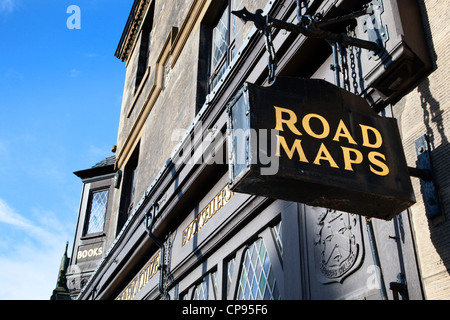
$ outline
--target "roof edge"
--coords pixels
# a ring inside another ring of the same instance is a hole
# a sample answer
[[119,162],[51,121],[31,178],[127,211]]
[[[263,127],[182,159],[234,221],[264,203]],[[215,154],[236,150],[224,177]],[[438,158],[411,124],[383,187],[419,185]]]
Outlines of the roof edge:
[[135,0],[132,7],[124,29],[117,48],[114,55],[122,61],[126,61],[128,58],[130,49],[133,47],[133,44],[137,34],[142,24],[146,10],[150,4],[154,0]]

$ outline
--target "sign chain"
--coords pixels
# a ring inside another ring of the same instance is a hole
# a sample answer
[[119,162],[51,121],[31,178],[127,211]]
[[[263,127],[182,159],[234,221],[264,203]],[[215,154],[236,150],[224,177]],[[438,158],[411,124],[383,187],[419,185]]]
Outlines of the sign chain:
[[[350,68],[351,66],[353,84],[354,94],[359,95],[358,88],[357,77],[356,70],[355,55],[354,51],[357,51],[358,60],[360,57],[360,49],[358,52],[354,46],[350,46],[349,48],[350,52]],[[352,30],[351,31],[349,27],[347,27],[347,31],[350,35],[351,36],[355,37],[356,33],[354,29]]]
[[269,22],[268,20],[268,16],[267,15],[266,22],[266,23],[263,29],[263,31],[265,38],[266,51],[268,52],[268,72],[269,70],[268,79],[268,85],[270,86],[274,84],[276,80],[276,76],[275,74],[277,67],[277,62],[276,51],[273,43],[272,34],[272,26]]
[[343,80],[343,88],[349,91],[350,84],[349,77],[348,66],[347,55],[347,51],[345,47],[341,44],[338,45],[340,52],[341,59],[341,63],[342,67],[341,68]]

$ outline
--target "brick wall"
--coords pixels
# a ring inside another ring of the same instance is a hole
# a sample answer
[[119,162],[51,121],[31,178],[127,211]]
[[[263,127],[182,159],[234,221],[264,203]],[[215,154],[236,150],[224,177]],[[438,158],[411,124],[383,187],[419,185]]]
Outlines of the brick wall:
[[420,179],[412,178],[413,185],[418,203],[411,208],[411,212],[416,243],[426,298],[431,300],[440,299],[450,299],[450,172],[449,168],[450,152],[449,140],[450,136],[450,90],[448,73],[450,69],[450,43],[449,39],[450,27],[448,23],[450,16],[449,12],[450,4],[446,1],[439,1],[425,0],[421,5],[423,20],[426,36],[432,58],[435,63],[435,70],[410,93],[394,106],[394,114],[398,118],[406,155],[409,166],[415,167],[417,158],[414,141],[424,134],[428,134],[436,179],[442,204],[442,216],[431,221],[427,219],[420,187]]

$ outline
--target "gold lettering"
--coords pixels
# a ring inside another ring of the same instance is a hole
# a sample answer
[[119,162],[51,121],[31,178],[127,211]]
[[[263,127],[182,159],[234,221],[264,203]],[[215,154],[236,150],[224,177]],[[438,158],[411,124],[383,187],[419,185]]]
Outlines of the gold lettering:
[[301,145],[301,140],[297,139],[295,139],[295,141],[291,149],[289,149],[289,148],[286,141],[284,137],[280,136],[277,135],[277,149],[276,156],[281,157],[281,150],[280,146],[284,148],[283,149],[290,159],[292,159],[295,151],[297,151],[297,152],[299,156],[299,161],[308,163],[308,161],[304,153],[303,149]]
[[198,221],[199,229],[201,229],[206,222],[204,210],[203,211],[202,210],[198,216]]
[[205,209],[206,216],[206,220],[209,221],[212,215],[211,212],[211,202],[205,207],[204,211]]
[[158,267],[160,251],[158,251],[145,266],[141,271],[139,274],[139,285],[136,287],[138,288],[137,292],[139,292],[153,277],[158,271]]
[[320,161],[323,160],[324,160],[328,161],[331,167],[335,168],[339,168],[338,166],[332,157],[325,145],[322,143],[315,160],[313,163],[317,165],[321,165]]
[[187,227],[186,242],[187,242],[191,239],[192,233],[192,227],[193,227],[192,223]]
[[131,300],[134,298],[138,291],[137,290],[137,278],[135,278],[125,290],[124,293],[124,299],[127,300]]
[[342,137],[347,139],[349,143],[357,145],[355,144],[357,144],[351,135],[343,120],[340,120],[340,122],[336,131],[336,134],[334,138],[333,137],[333,141],[338,141],[339,143],[340,137]]
[[183,231],[182,242],[182,246],[185,246],[200,229],[204,227],[209,220],[230,200],[233,193],[229,189],[228,184],[221,189],[203,209],[199,214]]
[[187,242],[188,241],[187,238],[187,229],[185,229],[183,230],[182,241],[182,246],[184,246]]
[[216,207],[217,211],[221,209],[222,208],[223,196],[221,191],[218,196],[215,198],[217,198],[217,202],[215,203],[217,203]]
[[214,215],[216,211],[217,206],[216,204],[217,198],[217,194],[212,200],[210,203],[211,218],[213,215],[214,217]]
[[[383,140],[381,135],[379,131],[376,129],[372,127],[360,124],[362,131],[363,142],[363,146],[376,149],[377,148],[381,147]],[[371,131],[375,136],[375,142],[371,144],[369,137],[369,131]]]
[[182,239],[182,246],[186,245],[199,230],[224,206],[230,200],[233,193],[229,189],[228,183],[224,188],[221,189],[203,209],[197,217],[183,230]]
[[[326,119],[320,115],[311,113],[305,116],[302,121],[302,124],[305,131],[307,133],[311,136],[318,139],[323,139],[327,137],[329,135],[330,131],[330,127]],[[311,128],[310,125],[310,120],[313,118],[319,119],[322,123],[323,127],[323,132],[320,134],[315,133]]]
[[[291,110],[274,106],[276,114],[276,125],[275,130],[284,131],[283,126],[283,124],[286,124],[290,130],[292,132],[297,135],[302,135],[299,131],[295,126],[295,125],[297,121],[297,117],[295,113]],[[283,119],[283,113],[285,113],[289,115],[289,119]]]
[[193,220],[183,232],[183,243],[185,244],[197,233],[198,229],[198,224],[197,220]]
[[117,297],[116,300],[131,300],[135,297],[137,293],[141,291],[144,286],[148,283],[159,270],[158,268],[159,264],[159,259],[161,251],[157,251],[145,266],[139,273]]
[[141,272],[139,276],[139,291],[144,287],[147,282],[147,270],[144,270],[144,272]]
[[376,158],[378,157],[384,159],[382,160],[386,160],[386,156],[378,152],[373,151],[369,153],[368,158],[370,162],[376,166],[383,170],[379,171],[375,170],[371,165],[369,165],[371,172],[381,176],[384,176],[388,175],[390,171],[387,165],[378,159]]
[[[362,154],[359,150],[350,148],[342,147],[341,147],[343,151],[343,154],[345,166],[345,170],[352,171],[353,171],[352,163],[353,164],[358,164],[362,163],[363,159],[363,155]],[[350,153],[352,153],[356,155],[356,159],[352,159]]]

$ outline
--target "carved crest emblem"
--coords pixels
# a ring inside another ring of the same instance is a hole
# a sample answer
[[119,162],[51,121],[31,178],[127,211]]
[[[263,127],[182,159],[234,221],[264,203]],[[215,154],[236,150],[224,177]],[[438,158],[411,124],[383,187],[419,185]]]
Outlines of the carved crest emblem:
[[360,216],[344,212],[322,208],[313,208],[319,211],[315,225],[314,240],[316,268],[316,273],[322,283],[341,282],[349,275],[358,268],[362,260],[363,251]]

